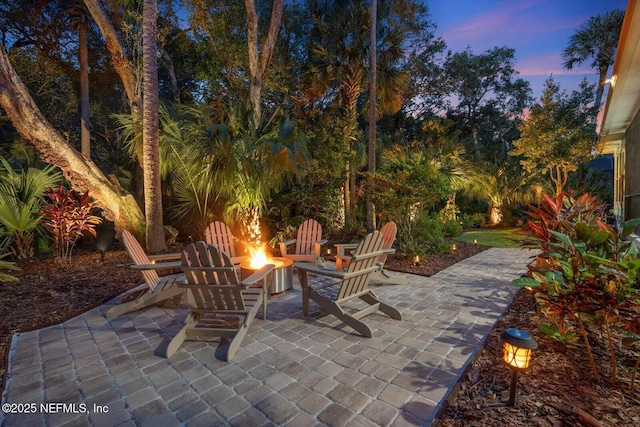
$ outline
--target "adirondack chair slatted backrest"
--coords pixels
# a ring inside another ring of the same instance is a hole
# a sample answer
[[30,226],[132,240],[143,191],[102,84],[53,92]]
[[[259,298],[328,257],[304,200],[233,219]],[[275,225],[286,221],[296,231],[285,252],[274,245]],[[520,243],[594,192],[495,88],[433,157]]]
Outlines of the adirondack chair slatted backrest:
[[370,275],[374,271],[377,264],[384,241],[383,236],[378,230],[368,234],[355,251],[350,262],[346,272],[347,274],[352,273],[363,272],[362,274],[358,274],[343,281],[337,296],[338,301],[344,298],[356,296],[367,290]]
[[[385,224],[380,230],[383,237],[383,249],[391,249],[396,238],[397,232],[397,226],[395,222],[391,221]],[[386,261],[388,254],[384,252],[378,259],[378,262],[382,267]]]
[[316,220],[310,219],[306,219],[298,230],[296,242],[296,248],[295,253],[299,255],[315,255],[315,244],[322,239],[322,227]]
[[236,257],[236,251],[231,230],[224,222],[214,221],[205,229],[205,239],[206,243],[214,244],[221,250],[227,253],[232,258]]
[[187,246],[182,255],[182,269],[185,275],[187,283],[186,287],[190,289],[196,306],[194,312],[202,311],[212,313],[216,312],[225,313],[236,312],[240,313],[247,312],[235,268],[228,254],[221,251],[217,246],[203,242],[197,242]]
[[[126,252],[136,265],[151,264],[151,262],[135,237],[128,231],[124,230],[120,236],[125,247]],[[142,270],[141,272],[146,283],[151,290],[154,290],[163,282],[155,270],[149,269],[151,270]]]

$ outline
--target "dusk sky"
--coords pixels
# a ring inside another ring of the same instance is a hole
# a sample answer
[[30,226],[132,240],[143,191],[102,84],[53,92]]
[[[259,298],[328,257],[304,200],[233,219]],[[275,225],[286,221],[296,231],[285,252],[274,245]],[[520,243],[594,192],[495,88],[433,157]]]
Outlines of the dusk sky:
[[596,70],[590,68],[591,60],[570,71],[562,67],[562,50],[567,46],[570,36],[592,16],[601,15],[610,10],[617,9],[626,10],[627,0],[426,0],[432,20],[437,26],[436,35],[442,37],[447,44],[447,48],[455,52],[462,51],[469,45],[475,55],[497,46],[507,46],[515,49],[516,61],[516,68],[520,73],[520,77],[530,82],[536,99],[540,98],[544,82],[551,74],[562,89],[568,92],[577,89],[580,82],[586,76],[591,83],[597,83]]

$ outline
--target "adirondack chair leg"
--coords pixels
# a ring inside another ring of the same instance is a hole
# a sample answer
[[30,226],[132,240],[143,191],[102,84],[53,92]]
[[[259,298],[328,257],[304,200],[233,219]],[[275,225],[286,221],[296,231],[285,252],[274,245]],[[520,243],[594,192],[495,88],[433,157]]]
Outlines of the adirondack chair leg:
[[309,317],[309,292],[308,275],[306,271],[302,269],[298,269],[299,282],[300,282],[302,290],[303,311],[303,315]]
[[402,320],[402,316],[400,312],[395,308],[389,305],[382,302],[372,292],[361,296],[360,299],[366,302],[371,305],[378,304],[379,306],[378,310],[386,314],[393,319]]
[[334,316],[352,328],[365,337],[371,338],[373,335],[371,328],[363,322],[351,315],[347,313],[337,304],[317,294],[311,289],[309,293],[312,299],[317,303],[329,314]]
[[255,318],[256,314],[260,307],[260,301],[257,301],[253,308],[249,312],[246,316],[237,332],[231,341],[227,352],[226,361],[231,361],[235,355],[248,331],[249,327],[251,323],[251,319]]
[[370,327],[365,324],[365,323],[346,314],[341,314],[343,315],[338,316],[343,322],[351,327],[365,337],[370,338],[374,335]]
[[166,353],[166,357],[169,358],[182,346],[187,337],[187,331],[192,328],[197,324],[196,316],[194,314],[190,314],[185,320],[185,324],[183,327],[175,336],[170,342],[167,347]]
[[109,308],[105,314],[106,318],[112,318],[134,311],[144,308],[148,306],[173,297],[182,294],[183,290],[175,285],[160,292],[146,292],[133,301],[117,305]]
[[400,285],[404,285],[408,284],[408,279],[401,277],[397,275],[391,275],[386,269],[382,269],[373,273],[372,272],[371,280],[387,284]]
[[244,324],[242,324],[233,338],[230,342],[225,361],[231,361],[235,355],[248,331],[248,327]]

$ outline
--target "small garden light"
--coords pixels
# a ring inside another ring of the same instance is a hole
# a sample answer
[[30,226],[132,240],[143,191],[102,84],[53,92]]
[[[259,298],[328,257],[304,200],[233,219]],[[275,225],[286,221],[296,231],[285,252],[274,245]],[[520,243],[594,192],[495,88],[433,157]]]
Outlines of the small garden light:
[[529,366],[532,356],[532,351],[538,347],[537,342],[526,332],[519,329],[509,328],[500,335],[503,341],[503,359],[509,366],[512,372],[510,392],[509,402],[509,406],[515,406],[515,398],[518,372],[525,369]]
[[457,245],[454,243],[453,245],[452,243],[451,250],[454,252],[456,252],[457,248]]
[[416,266],[420,263],[420,257],[419,255],[415,255],[413,259],[413,263],[415,267]]
[[473,239],[473,244],[477,246],[478,244],[478,239],[476,238]]

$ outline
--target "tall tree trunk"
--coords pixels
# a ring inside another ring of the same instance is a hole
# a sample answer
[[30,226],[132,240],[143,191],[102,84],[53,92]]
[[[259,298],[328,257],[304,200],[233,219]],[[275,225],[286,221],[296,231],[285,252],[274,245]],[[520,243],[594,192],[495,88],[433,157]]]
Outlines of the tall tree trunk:
[[149,252],[158,252],[165,249],[163,221],[161,184],[160,169],[159,122],[158,108],[159,104],[158,88],[156,32],[157,28],[157,0],[144,0],[143,7],[143,59],[144,81],[143,106],[143,153],[144,189],[146,228],[146,246]]
[[608,68],[608,64],[606,65],[601,65],[599,69],[599,80],[596,92],[596,98],[594,104],[598,111],[599,111],[603,94],[604,88],[605,83],[606,85],[606,79]]
[[249,57],[250,79],[250,91],[249,95],[250,101],[253,110],[254,124],[255,128],[259,125],[261,118],[261,91],[264,78],[272,55],[274,50],[283,13],[284,0],[274,0],[273,3],[269,27],[265,41],[263,42],[260,54],[258,54],[258,17],[255,6],[254,0],[245,0],[245,6],[247,14],[248,47]]
[[350,223],[355,219],[352,217],[351,206],[351,200],[350,177],[350,163],[348,160],[345,165],[345,170],[344,193],[343,198],[344,202],[345,218],[345,223]]
[[180,92],[173,62],[168,52],[164,47],[160,47],[161,59],[169,75],[171,84],[171,88],[173,97],[173,102],[180,105]]
[[139,207],[131,195],[120,187],[116,179],[109,180],[94,163],[84,157],[68,143],[65,138],[56,131],[46,119],[33,100],[28,90],[10,63],[4,46],[0,43],[0,105],[7,114],[13,125],[27,141],[33,144],[40,156],[47,162],[57,165],[76,190],[81,192],[90,191],[90,196],[98,202],[106,218],[113,221],[117,230],[127,229],[140,236],[144,227],[144,218]]
[[475,154],[477,159],[480,160],[481,157],[480,148],[478,137],[478,128],[477,123],[476,123],[474,118],[472,117],[471,119],[471,123],[472,139],[474,147]]
[[356,200],[355,193],[355,179],[351,179],[355,176],[355,167],[351,160],[354,156],[353,151],[353,144],[356,139],[357,119],[357,100],[361,90],[361,75],[356,72],[347,77],[341,87],[344,109],[346,120],[346,127],[344,133],[344,138],[345,148],[348,153],[348,159],[345,165],[345,183],[344,187],[345,215],[346,224],[356,220],[355,211]]
[[81,153],[86,159],[90,159],[90,123],[89,100],[88,58],[87,33],[87,28],[86,15],[82,15],[83,20],[78,27],[79,45],[80,90],[81,136]]
[[[376,47],[377,39],[376,35],[377,7],[377,0],[372,0],[370,11],[370,32],[369,36],[370,52],[370,68],[369,91],[369,110],[368,153],[368,173],[373,175],[376,171],[376,103],[377,97],[376,93],[377,77],[377,52]],[[375,207],[372,200],[371,193],[372,189],[371,178],[367,179],[366,196],[366,222],[368,234],[372,232],[376,229],[375,216]]]

